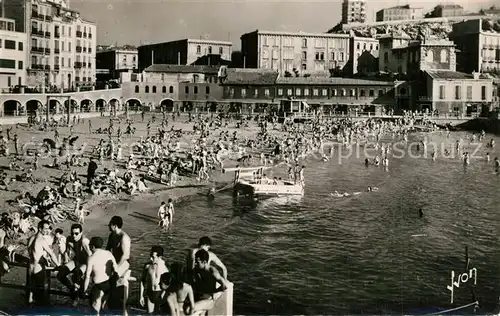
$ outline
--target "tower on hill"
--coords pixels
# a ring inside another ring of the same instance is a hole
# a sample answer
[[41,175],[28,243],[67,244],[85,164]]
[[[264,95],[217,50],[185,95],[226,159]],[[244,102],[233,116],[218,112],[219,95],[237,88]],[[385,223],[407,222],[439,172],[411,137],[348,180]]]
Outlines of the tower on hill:
[[366,0],[343,0],[342,7],[342,24],[357,23],[366,23]]

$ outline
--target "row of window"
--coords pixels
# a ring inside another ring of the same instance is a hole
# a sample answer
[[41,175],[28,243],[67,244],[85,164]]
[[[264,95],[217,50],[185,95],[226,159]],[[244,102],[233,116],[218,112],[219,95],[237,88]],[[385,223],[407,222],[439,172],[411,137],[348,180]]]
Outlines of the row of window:
[[[367,89],[369,90],[361,89],[359,91],[359,95],[357,95],[357,89],[334,88],[330,90],[332,96],[347,97],[357,97],[355,96],[363,97],[368,97],[383,96],[386,92],[382,89],[378,90],[378,94],[375,89]],[[287,88],[289,89],[277,88],[277,96],[310,96],[311,88]],[[327,97],[329,89],[325,88],[321,89],[313,88],[312,93],[313,96],[322,96]],[[242,97],[250,96],[249,91],[245,88],[240,89],[240,93]],[[270,89],[264,89],[264,96],[270,96]],[[235,88],[230,88],[229,94],[233,96],[235,92]],[[254,89],[254,96],[259,96],[259,89]]]
[[[455,96],[455,100],[461,100],[463,99],[462,92],[462,87],[458,85],[457,84],[454,88]],[[440,85],[439,88],[439,99],[441,100],[445,100],[446,98],[446,86],[444,85]],[[468,100],[472,100],[473,98],[473,87],[471,86],[467,86],[466,89],[466,99]],[[486,86],[481,86],[481,100],[486,100],[487,98],[487,93]]]
[[[16,60],[6,59],[0,59],[0,68],[15,69],[16,69]],[[17,61],[17,69],[23,69],[23,61]]]
[[[314,38],[314,47],[320,48],[324,48],[328,46],[334,48],[332,47],[343,48],[347,48],[347,38],[336,38],[332,39],[318,38]],[[274,36],[270,37],[262,36],[262,46],[273,46],[280,47],[280,36]],[[295,38],[289,37],[282,37],[282,46],[295,47]],[[308,48],[308,38],[301,38],[301,48]]]
[[[208,47],[204,53],[207,54],[212,54],[213,50],[212,51],[212,46],[208,46]],[[197,54],[201,54],[202,53],[201,50],[201,45],[197,45],[196,50]],[[219,47],[219,54],[222,55],[224,50],[223,47]]]
[[[145,86],[144,89],[144,93],[150,93],[150,88],[149,86]],[[140,93],[140,88],[137,84],[135,87],[135,93]],[[170,86],[168,91],[169,91],[168,93],[174,93],[174,87],[172,86]],[[157,88],[156,86],[152,86],[152,93],[157,93]],[[165,86],[163,86],[162,89],[162,93],[167,93],[167,87]]]
[[11,21],[8,21],[0,20],[0,30],[10,31],[14,31],[15,29],[15,23]]
[[15,50],[16,48],[16,46],[19,51],[23,51],[23,43],[21,42],[17,42],[17,47],[16,45],[16,41],[8,40],[4,40],[0,39],[0,48],[4,47],[6,49]]

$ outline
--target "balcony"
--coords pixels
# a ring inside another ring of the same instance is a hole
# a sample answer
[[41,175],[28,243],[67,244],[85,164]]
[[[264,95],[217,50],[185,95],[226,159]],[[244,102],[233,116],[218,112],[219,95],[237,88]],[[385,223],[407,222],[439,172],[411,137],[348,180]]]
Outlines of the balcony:
[[60,70],[60,66],[59,65],[55,65],[54,68],[54,70],[59,71]]
[[45,54],[50,54],[51,52],[50,48],[45,48],[44,51]]
[[82,47],[80,46],[76,46],[76,51],[77,53],[81,53],[82,51]]
[[88,63],[88,68],[92,68],[92,64],[90,63]]
[[83,52],[86,53],[87,52],[87,48],[85,47],[83,47]]
[[31,67],[32,70],[43,70],[43,65],[39,64],[32,64]]
[[55,32],[54,35],[55,38],[60,38],[60,33],[59,32]]
[[43,53],[44,51],[44,49],[40,47],[36,47],[34,46],[32,47],[31,48],[31,52],[38,53]]
[[87,65],[86,61],[85,63],[84,61],[82,64],[82,68],[83,66],[85,68]]
[[48,65],[44,65],[44,70],[46,70],[50,71],[50,66]]
[[74,64],[74,68],[82,68],[82,63],[80,62],[75,62]]
[[91,39],[92,38],[92,34],[90,33],[88,33],[88,38]]
[[58,48],[54,49],[54,53],[56,54],[60,54],[60,49],[56,49]]
[[32,28],[31,31],[32,35],[40,36],[44,36],[44,31],[39,30],[35,28]]
[[39,12],[32,11],[32,18],[36,19],[43,20],[44,15],[43,17],[43,15],[38,13]]
[[44,31],[44,36],[50,38],[51,37],[51,33],[47,31],[45,33]]
[[90,46],[88,49],[88,53],[92,53],[92,49]]
[[419,96],[418,99],[420,101],[427,102],[431,102],[433,101],[432,97],[424,96]]
[[82,37],[82,32],[80,31],[76,31],[76,36],[80,38]]
[[52,21],[53,19],[51,15],[45,15],[45,20],[48,21]]
[[87,33],[85,31],[83,34],[84,39],[85,38],[87,38]]

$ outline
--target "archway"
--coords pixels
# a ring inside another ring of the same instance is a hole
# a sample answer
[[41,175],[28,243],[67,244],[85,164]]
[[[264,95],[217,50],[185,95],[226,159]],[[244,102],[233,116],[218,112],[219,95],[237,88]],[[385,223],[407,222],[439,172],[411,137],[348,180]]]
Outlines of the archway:
[[49,113],[53,115],[56,114],[57,114],[58,108],[60,109],[61,108],[61,104],[58,100],[54,99],[50,99],[49,104],[49,109],[50,109]]
[[165,99],[160,102],[160,104],[161,110],[165,112],[173,112],[174,110],[174,101],[171,99]]
[[117,113],[115,112],[120,110],[120,103],[118,99],[114,98],[113,98],[109,100],[108,104],[109,104],[111,108],[110,110],[114,113],[116,114]]
[[209,107],[209,111],[212,112],[217,112],[217,104],[218,106],[217,102],[211,102]]
[[26,102],[26,107],[28,116],[29,116],[33,115],[36,116],[37,112],[38,111],[43,109],[43,104],[38,100],[30,100]]
[[106,105],[107,105],[105,100],[103,99],[99,99],[97,100],[96,101],[96,110],[99,112],[105,111]]
[[8,100],[3,103],[3,110],[4,116],[13,116],[18,115],[18,112],[21,107],[21,103],[17,100]]
[[80,102],[81,113],[82,112],[90,112],[92,107],[92,103],[94,103],[89,99],[85,99]]
[[125,101],[125,106],[127,106],[129,111],[138,111],[140,108],[142,103],[141,102],[139,99],[132,98]]
[[68,106],[70,103],[71,107],[71,113],[77,112],[76,111],[76,107],[77,109],[78,105],[77,101],[73,99],[69,99],[64,101],[64,106],[65,112],[66,114],[68,110]]

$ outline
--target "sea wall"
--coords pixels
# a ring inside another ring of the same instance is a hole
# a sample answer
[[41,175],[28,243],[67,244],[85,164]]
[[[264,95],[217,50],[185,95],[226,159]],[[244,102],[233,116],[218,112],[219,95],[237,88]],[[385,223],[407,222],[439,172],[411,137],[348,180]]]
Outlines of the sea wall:
[[491,133],[493,134],[500,135],[500,119],[490,118],[476,118],[463,123],[457,126],[459,129],[474,132],[479,132],[483,130],[487,133]]
[[[8,125],[23,124],[27,124],[28,122],[28,117],[26,116],[2,116],[4,117],[0,117],[0,125]],[[100,117],[102,113],[98,112],[83,112],[79,113],[73,113],[71,114],[71,118],[76,115],[83,119],[87,118]],[[51,115],[50,117],[55,119],[58,120],[64,117],[67,117],[67,114],[59,114],[55,115]],[[125,113],[125,111],[117,111],[116,114],[117,116]],[[109,116],[109,112],[105,112],[105,116]]]

